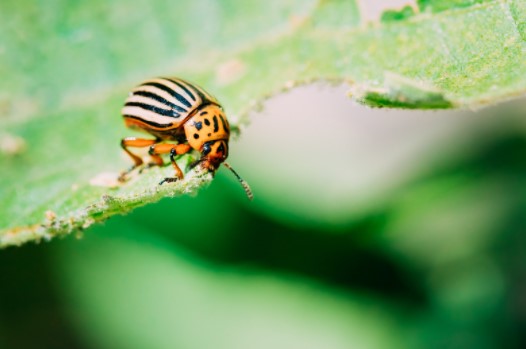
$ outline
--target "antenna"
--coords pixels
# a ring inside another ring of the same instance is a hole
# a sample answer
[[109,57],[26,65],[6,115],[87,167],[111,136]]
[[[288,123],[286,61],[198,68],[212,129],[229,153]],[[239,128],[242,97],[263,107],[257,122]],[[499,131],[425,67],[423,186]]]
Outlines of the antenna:
[[253,200],[253,194],[250,188],[250,187],[246,181],[240,177],[237,173],[228,163],[224,162],[223,164],[236,176],[240,183],[243,187],[249,200]]

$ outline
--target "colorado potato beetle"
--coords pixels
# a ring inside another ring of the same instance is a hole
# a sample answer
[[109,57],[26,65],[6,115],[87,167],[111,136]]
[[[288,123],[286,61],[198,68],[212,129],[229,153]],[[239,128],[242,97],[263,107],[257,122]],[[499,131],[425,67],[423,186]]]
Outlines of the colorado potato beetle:
[[128,173],[143,164],[142,158],[130,151],[127,147],[149,147],[149,154],[152,160],[149,166],[163,166],[162,154],[169,154],[172,165],[175,171],[175,176],[163,179],[159,184],[167,183],[183,179],[184,175],[175,160],[175,156],[187,153],[193,149],[200,152],[201,156],[191,167],[200,166],[204,169],[214,174],[222,163],[235,175],[244,188],[249,199],[254,198],[248,185],[225,160],[228,156],[229,148],[230,127],[222,107],[215,98],[199,86],[178,78],[155,78],[144,82],[132,90],[125,102],[122,112],[126,126],[133,129],[144,131],[152,135],[155,139],[128,137],[121,140],[121,147],[132,159],[135,163],[129,170],[122,173],[118,180],[124,181]]

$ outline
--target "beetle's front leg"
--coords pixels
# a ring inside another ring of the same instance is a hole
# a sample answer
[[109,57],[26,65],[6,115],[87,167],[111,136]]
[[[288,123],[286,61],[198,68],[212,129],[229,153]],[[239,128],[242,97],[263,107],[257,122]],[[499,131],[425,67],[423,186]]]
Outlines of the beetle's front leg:
[[150,147],[150,154],[152,157],[157,156],[160,160],[160,154],[170,153],[170,159],[173,167],[175,171],[175,177],[168,177],[162,180],[159,184],[161,185],[166,182],[174,182],[179,179],[181,181],[184,177],[183,173],[177,164],[175,160],[175,156],[184,154],[190,151],[191,149],[190,145],[186,144],[176,144],[178,145],[170,144],[155,144]]

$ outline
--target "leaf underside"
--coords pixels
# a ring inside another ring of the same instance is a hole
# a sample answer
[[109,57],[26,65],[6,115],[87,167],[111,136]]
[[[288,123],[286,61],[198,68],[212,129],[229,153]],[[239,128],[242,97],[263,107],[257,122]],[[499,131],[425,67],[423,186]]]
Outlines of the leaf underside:
[[[361,23],[356,3],[349,1],[274,1],[270,4],[241,4],[233,0],[218,3],[204,0],[183,4],[174,4],[154,1],[131,8],[123,0],[107,4],[102,1],[72,3],[59,0],[61,11],[9,3],[0,4],[0,73],[3,77],[0,92],[0,120],[3,126],[0,132],[0,206],[0,246],[19,245],[25,242],[50,238],[86,228],[96,222],[168,196],[193,193],[211,181],[211,174],[187,172],[185,181],[159,187],[158,180],[174,175],[170,167],[148,169],[124,185],[110,187],[116,174],[130,163],[120,155],[119,140],[133,134],[124,128],[118,114],[128,89],[145,78],[157,75],[180,76],[204,86],[222,102],[233,124],[241,127],[247,123],[247,114],[270,96],[298,85],[315,81],[348,82],[351,97],[364,104],[377,107],[433,109],[478,106],[495,103],[524,94],[526,87],[525,39],[526,35],[526,4],[520,0],[498,1],[419,1],[420,7],[391,12],[376,23]],[[180,162],[188,164],[195,155],[181,157]]]

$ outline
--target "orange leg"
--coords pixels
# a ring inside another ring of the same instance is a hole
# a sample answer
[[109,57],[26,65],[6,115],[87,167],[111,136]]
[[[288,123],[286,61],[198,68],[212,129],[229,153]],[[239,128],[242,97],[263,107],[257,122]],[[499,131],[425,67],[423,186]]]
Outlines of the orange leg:
[[165,182],[174,182],[179,179],[183,179],[184,175],[175,160],[175,156],[178,155],[184,154],[191,150],[190,145],[186,144],[176,144],[178,145],[170,144],[155,144],[150,147],[149,153],[156,162],[156,157],[162,161],[159,155],[162,154],[170,153],[170,159],[173,167],[175,171],[175,177],[171,178],[166,178],[158,184],[162,184]]
[[[121,146],[126,153],[131,157],[135,164],[130,168],[122,173],[119,177],[119,181],[124,182],[126,179],[126,175],[139,166],[142,165],[143,161],[140,157],[130,151],[127,147],[146,147],[152,145],[160,141],[157,139],[152,140],[150,139],[145,139],[133,137],[128,137],[121,140]],[[162,159],[161,162],[162,165]]]

